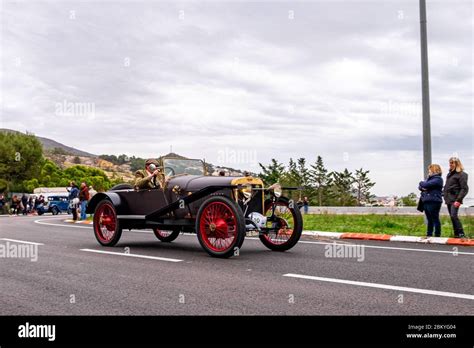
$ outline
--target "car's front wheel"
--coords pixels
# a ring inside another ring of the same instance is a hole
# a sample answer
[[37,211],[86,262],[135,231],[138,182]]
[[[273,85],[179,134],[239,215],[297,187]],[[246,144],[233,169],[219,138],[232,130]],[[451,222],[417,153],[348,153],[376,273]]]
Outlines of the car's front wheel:
[[162,242],[170,242],[174,241],[179,235],[180,231],[179,227],[172,230],[162,230],[158,228],[153,228],[153,231],[156,237]]
[[290,249],[296,245],[301,236],[303,228],[303,222],[301,213],[296,204],[286,198],[282,197],[275,200],[270,199],[265,202],[265,210],[267,218],[267,226],[268,230],[266,234],[261,234],[259,237],[262,243],[268,248],[274,251],[285,251]]
[[118,242],[120,238],[122,233],[122,229],[120,225],[120,221],[118,220],[115,208],[112,202],[108,200],[102,200],[97,206],[94,213],[93,223],[94,233],[96,238],[101,245],[106,246],[114,246]]
[[58,215],[59,213],[59,209],[57,207],[53,207],[52,210],[52,215]]
[[241,209],[235,202],[228,198],[223,196],[217,196],[209,198],[203,202],[198,212],[196,222],[196,230],[199,242],[206,252],[215,257],[227,258],[238,254],[245,237],[245,221]]

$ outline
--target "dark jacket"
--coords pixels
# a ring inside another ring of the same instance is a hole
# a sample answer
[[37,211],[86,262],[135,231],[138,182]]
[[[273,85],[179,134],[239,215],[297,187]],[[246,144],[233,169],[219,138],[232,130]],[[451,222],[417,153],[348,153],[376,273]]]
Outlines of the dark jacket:
[[79,190],[77,186],[72,186],[69,192],[69,200],[71,200],[78,197],[79,193]]
[[80,189],[79,196],[80,201],[89,201],[90,196],[89,194],[89,190],[87,186],[83,187],[85,188]]
[[461,172],[456,172],[455,170],[449,172],[447,176],[446,183],[444,190],[444,198],[446,204],[452,204],[457,201],[462,204],[464,198],[467,194],[469,189],[468,188],[468,174],[463,171]]
[[424,202],[437,202],[442,203],[443,201],[442,197],[443,181],[441,174],[434,174],[436,175],[429,176],[426,180],[419,183],[419,190],[423,192],[421,192],[421,200]]

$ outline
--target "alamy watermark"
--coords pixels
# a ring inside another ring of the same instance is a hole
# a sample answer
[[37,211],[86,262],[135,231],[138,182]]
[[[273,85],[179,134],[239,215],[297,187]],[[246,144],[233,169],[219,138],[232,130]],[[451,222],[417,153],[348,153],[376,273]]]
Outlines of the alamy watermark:
[[87,102],[72,102],[65,100],[61,102],[55,103],[55,114],[59,116],[70,116],[86,118],[95,118],[95,103]]
[[229,165],[244,164],[254,166],[258,165],[257,155],[257,151],[253,150],[235,150],[227,147],[218,151],[217,164],[222,165]]
[[17,258],[30,259],[31,262],[36,262],[38,259],[38,246],[39,245],[35,244],[12,243],[8,241],[4,244],[0,244],[0,258]]
[[364,245],[343,244],[339,244],[335,243],[325,245],[325,257],[330,258],[355,258],[359,262],[365,261],[365,250]]

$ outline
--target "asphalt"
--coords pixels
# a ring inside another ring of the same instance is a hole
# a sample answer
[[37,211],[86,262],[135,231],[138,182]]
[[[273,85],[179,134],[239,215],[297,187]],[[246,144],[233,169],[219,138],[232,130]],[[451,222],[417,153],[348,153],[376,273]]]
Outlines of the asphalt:
[[[95,239],[91,226],[65,223],[66,216],[0,217],[0,244],[5,244],[7,239],[38,243],[38,260],[34,262],[24,258],[0,258],[0,315],[277,315],[474,315],[474,251],[472,247],[456,247],[445,245],[426,245],[391,242],[339,240],[338,244],[363,246],[364,257],[360,262],[355,258],[326,258],[328,245],[335,243],[331,240],[306,237],[291,250],[283,253],[268,251],[257,238],[246,238],[239,256],[228,259],[214,259],[203,251],[195,235],[181,235],[172,243],[162,243],[149,231],[124,231],[120,243],[114,248],[101,247]],[[82,249],[121,253],[121,255],[97,253]],[[123,256],[126,251],[139,257]],[[298,276],[310,276],[304,280]]]

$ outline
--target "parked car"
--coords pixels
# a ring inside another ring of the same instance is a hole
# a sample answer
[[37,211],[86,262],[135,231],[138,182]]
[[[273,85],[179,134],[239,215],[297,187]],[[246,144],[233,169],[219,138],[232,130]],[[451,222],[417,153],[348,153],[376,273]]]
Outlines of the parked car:
[[48,196],[45,200],[45,204],[38,207],[38,216],[48,212],[52,213],[53,215],[57,215],[60,213],[64,213],[70,214],[69,200],[67,195],[56,195],[52,196]]
[[146,189],[138,190],[127,184],[121,184],[104,193],[97,193],[91,200],[87,208],[87,214],[94,213],[93,226],[96,239],[102,246],[114,246],[119,241],[123,229],[152,229],[156,237],[163,242],[170,242],[176,239],[181,232],[196,232],[201,247],[212,256],[226,258],[237,254],[243,243],[247,232],[257,232],[262,243],[271,250],[284,251],[292,248],[300,238],[303,226],[302,216],[296,204],[282,195],[282,191],[296,188],[283,188],[277,183],[265,188],[261,179],[248,176],[237,177],[227,176],[207,176],[205,164],[200,160],[173,158],[162,158],[160,164],[166,178],[161,187],[154,189]]

